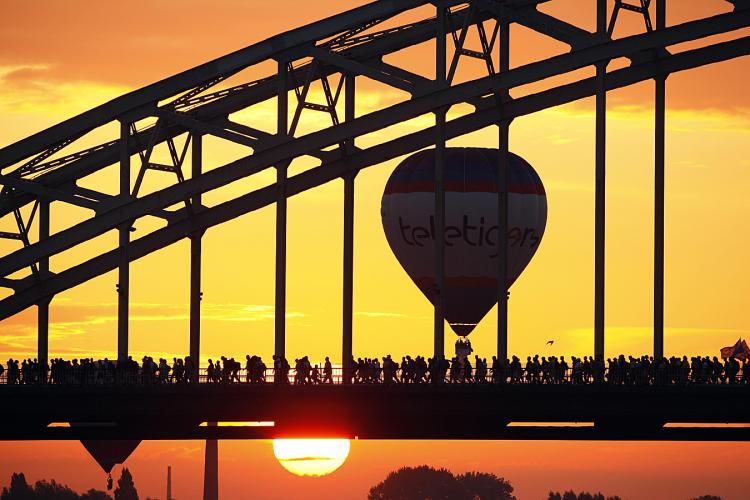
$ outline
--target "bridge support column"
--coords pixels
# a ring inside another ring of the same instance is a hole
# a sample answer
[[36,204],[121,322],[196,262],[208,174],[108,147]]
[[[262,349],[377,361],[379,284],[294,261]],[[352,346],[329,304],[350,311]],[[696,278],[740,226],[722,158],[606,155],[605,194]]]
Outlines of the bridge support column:
[[[276,166],[277,174],[276,224],[275,299],[275,355],[280,358],[285,358],[285,320],[286,298],[286,242],[287,208],[286,187],[288,162]],[[288,105],[287,66],[286,61],[280,60],[278,64],[278,78],[277,133],[280,137],[286,137],[288,130]]]
[[[343,262],[342,349],[342,382],[347,385],[351,379],[351,363],[353,355],[353,258],[354,236],[354,213],[355,179],[356,173],[350,173],[344,177],[344,201]],[[345,82],[345,122],[355,119],[355,75],[347,75]],[[351,139],[345,145],[347,155],[352,152],[355,140]]]
[[[435,237],[434,244],[435,266],[434,335],[434,361],[444,357],[444,293],[445,287],[444,244],[445,222],[445,189],[444,180],[446,133],[445,129],[447,108],[441,108],[435,112],[436,131],[435,148],[435,180],[434,184],[435,194]],[[437,3],[436,68],[436,80],[441,88],[446,86],[446,47],[445,8],[442,2]]]
[[[129,221],[119,226],[119,258],[117,291],[118,295],[118,360],[124,360],[128,359],[129,295],[129,260],[128,251],[131,222]],[[129,148],[130,124],[123,120],[120,124],[120,199],[124,200],[130,197],[130,155]]]
[[[40,368],[48,365],[49,314],[49,306],[51,301],[51,297],[44,297],[38,304],[38,352],[37,356]],[[50,201],[43,198],[39,200],[39,243],[50,237]],[[46,257],[39,260],[39,274],[42,279],[46,278],[49,272],[49,258]],[[46,370],[43,370],[44,376],[42,382],[46,382]]]
[[[596,64],[596,98],[595,195],[595,263],[594,310],[594,354],[598,357],[604,358],[605,302],[605,173],[606,149],[606,88],[605,81],[607,61]],[[607,32],[607,0],[597,0],[597,32],[603,39]]]
[[[665,168],[665,86],[666,74],[655,77],[655,183],[654,236],[654,340],[653,353],[655,358],[662,358],[664,354],[664,212]],[[666,13],[666,0],[656,0],[656,30],[665,29]]]
[[[508,201],[509,163],[509,121],[502,121],[498,123],[499,131],[498,198],[498,310],[497,333],[497,358],[502,363],[508,356],[508,213],[509,205]],[[499,73],[507,72],[509,68],[510,47],[509,32],[509,22],[503,22],[500,27],[499,38]],[[509,93],[505,89],[501,94],[501,102],[509,100]]]
[[[205,443],[204,470],[204,477],[203,500],[218,500],[218,439],[207,439]],[[207,425],[211,427],[217,426],[217,422],[209,422]]]
[[[190,274],[190,337],[189,354],[194,367],[193,382],[199,382],[200,370],[200,347],[201,325],[201,303],[202,297],[201,286],[202,232],[195,232],[190,235],[191,249]],[[202,172],[202,135],[195,131],[192,136],[192,179],[200,176]],[[199,211],[202,203],[201,194],[199,193],[191,197],[191,206],[194,213]]]

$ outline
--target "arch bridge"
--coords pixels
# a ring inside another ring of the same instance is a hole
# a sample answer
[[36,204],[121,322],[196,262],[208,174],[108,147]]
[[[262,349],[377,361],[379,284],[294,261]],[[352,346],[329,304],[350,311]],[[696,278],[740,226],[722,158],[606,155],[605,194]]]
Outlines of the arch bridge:
[[[117,269],[118,325],[118,359],[128,358],[129,265],[134,261],[184,239],[190,239],[190,358],[200,360],[201,242],[206,230],[271,204],[276,207],[275,354],[285,355],[287,198],[338,179],[344,179],[343,227],[344,241],[343,277],[342,358],[346,371],[352,354],[352,312],[355,184],[358,171],[430,146],[436,147],[436,232],[441,235],[445,226],[444,152],[446,140],[496,125],[500,147],[498,212],[500,264],[507,254],[508,136],[513,119],[591,96],[596,100],[595,291],[594,354],[604,355],[605,156],[607,91],[654,80],[655,120],[654,356],[663,356],[664,188],[665,85],[668,75],[750,54],[750,38],[740,31],[750,25],[750,0],[727,0],[728,11],[689,22],[667,25],[668,0],[593,0],[584,7],[596,10],[596,29],[592,32],[543,11],[545,0],[380,0],[281,34],[134,91],[0,149],[0,217],[10,219],[18,230],[0,233],[0,237],[19,241],[16,249],[0,256],[0,286],[9,290],[0,302],[0,321],[31,307],[38,309],[38,359],[48,360],[49,310],[53,296]],[[522,26],[567,46],[567,52],[511,68],[511,25]],[[120,234],[117,246],[69,268],[50,270],[50,258],[74,252],[79,246],[114,229]],[[401,100],[357,117],[357,83],[367,79],[394,90]],[[276,181],[210,206],[202,195],[268,170],[275,169]],[[204,170],[203,143],[207,135],[247,148],[244,158]],[[436,238],[434,357],[443,356],[444,326],[441,293],[444,283],[442,239]],[[434,125],[364,148],[358,139],[405,121],[425,115],[434,117]],[[499,265],[497,355],[507,357],[507,268]],[[399,51],[422,44],[433,54],[432,75],[424,76],[397,57]],[[57,206],[71,205],[91,211],[86,219],[54,233],[49,230]],[[276,129],[270,133],[250,112],[242,124],[231,115],[271,102],[276,108]],[[116,196],[80,184],[82,179],[109,170],[120,179]],[[144,176],[170,173],[174,182],[153,192],[141,194]],[[618,22],[626,16],[637,16],[643,32],[618,38]],[[135,238],[132,227],[146,217],[160,217],[166,224]],[[331,124],[302,133],[300,125],[306,117],[323,114]],[[558,77],[567,80],[511,98],[510,91]],[[81,149],[91,132],[118,131],[109,141]],[[290,163],[302,157],[314,158],[316,166],[289,176]],[[477,59],[487,71],[479,76],[465,72],[465,59]],[[162,164],[152,159],[156,147],[167,147],[171,161]],[[448,118],[447,111],[460,104],[469,111]],[[583,3],[568,2],[568,8],[583,9]],[[588,68],[594,76],[578,77]],[[185,161],[191,150],[189,171]]]

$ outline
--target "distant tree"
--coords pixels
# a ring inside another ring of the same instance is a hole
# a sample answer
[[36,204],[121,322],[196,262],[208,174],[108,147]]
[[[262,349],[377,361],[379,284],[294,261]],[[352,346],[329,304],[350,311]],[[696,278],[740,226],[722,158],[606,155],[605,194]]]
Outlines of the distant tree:
[[690,499],[693,500],[722,500],[720,496],[712,495],[703,495]]
[[127,468],[123,468],[120,477],[117,482],[117,486],[114,492],[114,500],[139,500],[138,494],[131,474]]
[[502,478],[490,473],[474,472],[468,472],[455,478],[469,493],[472,498],[482,500],[517,500],[513,493],[513,487],[509,482]]
[[84,493],[80,496],[80,500],[112,500],[111,496],[105,492],[100,490],[91,489]]
[[33,489],[29,486],[23,473],[12,473],[11,480],[9,487],[4,487],[1,495],[0,496],[0,500],[35,500],[35,495]]
[[516,500],[512,485],[504,479],[489,473],[470,472],[456,477],[446,469],[436,469],[426,466],[404,467],[389,474],[386,479],[371,489],[368,496],[369,500],[480,500]]
[[426,466],[404,467],[394,472],[389,473],[385,480],[372,488],[368,495],[368,500],[474,500],[474,498],[456,478],[447,469],[436,469]]
[[548,500],[621,500],[620,496],[610,496],[606,497],[601,493],[594,493],[594,494],[586,492],[576,493],[573,490],[562,493],[556,492],[550,492],[548,496]]
[[54,479],[49,482],[43,480],[35,482],[34,493],[34,498],[48,500],[79,500],[79,495],[67,486],[57,483]]
[[56,482],[55,480],[48,481],[44,480],[37,481],[33,488],[27,484],[24,474],[20,473],[12,473],[11,482],[9,488],[4,488],[0,496],[0,500],[113,500],[110,496],[102,491],[92,489],[82,495],[79,495],[69,487]]

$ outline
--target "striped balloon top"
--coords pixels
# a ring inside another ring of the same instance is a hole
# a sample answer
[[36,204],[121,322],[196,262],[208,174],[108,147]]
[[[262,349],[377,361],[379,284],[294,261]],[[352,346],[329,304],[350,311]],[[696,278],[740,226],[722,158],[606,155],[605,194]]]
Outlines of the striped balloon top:
[[[480,148],[446,148],[444,178],[446,192],[482,192],[497,193],[497,184],[499,165],[499,153],[498,149]],[[419,152],[409,157],[399,164],[390,177],[386,186],[384,195],[399,193],[426,192],[434,192],[435,158],[435,149],[427,149]],[[509,182],[508,189],[509,193],[545,195],[545,191],[542,182],[535,170],[524,159],[509,152]]]

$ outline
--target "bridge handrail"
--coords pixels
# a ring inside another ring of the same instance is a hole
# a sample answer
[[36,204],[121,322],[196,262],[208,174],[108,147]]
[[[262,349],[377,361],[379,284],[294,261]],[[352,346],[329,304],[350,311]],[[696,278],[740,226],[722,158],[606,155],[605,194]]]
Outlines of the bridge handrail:
[[[507,384],[532,384],[555,385],[563,384],[584,385],[598,384],[647,386],[654,385],[719,384],[750,383],[750,371],[746,375],[742,368],[731,378],[724,372],[714,373],[712,364],[709,373],[696,375],[690,367],[683,375],[672,366],[661,369],[651,367],[647,373],[640,366],[633,369],[626,367],[624,372],[616,367],[614,371],[606,367],[602,375],[574,370],[573,366],[556,373],[543,373],[541,369],[536,375],[529,373],[525,367],[515,370],[507,366],[502,369],[503,373],[495,377],[495,370],[488,366],[485,376],[480,378],[474,366],[471,377],[467,378],[460,373],[454,380],[447,372],[442,382],[450,384],[474,384],[478,383]],[[189,382],[176,380],[172,370],[162,376],[158,372],[146,373],[141,369],[134,373],[128,370],[106,369],[98,372],[92,369],[85,373],[84,365],[79,365],[70,372],[62,374],[64,380],[54,380],[49,371],[45,383],[67,386],[153,385],[169,385]],[[267,368],[260,379],[252,380],[246,368],[242,367],[234,373],[224,372],[211,379],[208,368],[202,367],[199,371],[198,382],[203,385],[226,385],[241,384],[264,385],[281,383],[291,385],[344,385],[344,371],[342,365],[333,366],[330,383],[324,382],[323,364],[319,364],[319,381],[297,380],[297,370],[292,367],[287,372],[286,380],[277,376],[275,368]],[[372,376],[354,375],[350,383],[354,385],[388,384],[382,368]],[[34,373],[28,372],[17,382],[9,384],[7,368],[0,375],[0,385],[40,385],[40,377]],[[421,380],[404,380],[402,368],[396,368],[396,378],[389,383],[396,384],[429,384],[429,371],[423,374]],[[750,370],[749,361],[745,369]]]

